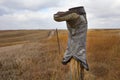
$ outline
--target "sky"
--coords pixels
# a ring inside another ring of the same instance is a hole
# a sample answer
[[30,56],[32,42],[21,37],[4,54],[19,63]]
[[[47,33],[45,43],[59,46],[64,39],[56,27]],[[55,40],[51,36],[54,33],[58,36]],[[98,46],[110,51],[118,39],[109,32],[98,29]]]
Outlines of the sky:
[[27,29],[57,29],[55,28],[62,29],[66,29],[66,23],[64,22],[55,22],[53,18],[53,14],[57,13],[59,11],[66,11],[70,8],[80,6],[84,6],[87,14],[88,24],[88,28],[91,29],[120,29],[120,0],[0,0],[0,30],[10,30]]

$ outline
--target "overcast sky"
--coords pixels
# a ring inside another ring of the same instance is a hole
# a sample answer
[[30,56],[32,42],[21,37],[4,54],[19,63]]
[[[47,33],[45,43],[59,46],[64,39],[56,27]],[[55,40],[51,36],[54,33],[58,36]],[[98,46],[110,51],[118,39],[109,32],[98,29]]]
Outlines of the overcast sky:
[[14,30],[12,29],[54,29],[58,28],[65,29],[66,27],[66,26],[65,22],[61,22],[59,23],[54,21],[53,18],[53,14],[57,12],[58,11],[65,11],[72,7],[83,6],[84,6],[87,13],[88,23],[88,27],[89,29],[98,28],[114,28],[119,28],[120,30],[120,0],[0,0],[0,30],[10,29]]

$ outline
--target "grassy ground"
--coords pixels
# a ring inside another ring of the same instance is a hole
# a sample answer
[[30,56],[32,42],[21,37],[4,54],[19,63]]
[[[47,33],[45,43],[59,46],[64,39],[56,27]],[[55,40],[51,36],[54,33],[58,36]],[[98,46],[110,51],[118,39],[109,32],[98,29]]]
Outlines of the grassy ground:
[[44,30],[15,30],[17,31],[11,30],[12,31],[9,30],[7,31],[0,31],[0,44],[1,48],[3,46],[13,45],[17,44],[21,43],[19,44],[23,43],[23,44],[28,42],[28,43],[32,41],[34,42],[35,41],[39,41],[43,39],[43,38],[47,38],[48,36],[48,32],[50,31]]
[[[56,34],[53,34],[51,31],[29,30],[28,31],[24,30],[18,31],[20,30],[16,31],[0,31],[0,80],[69,80],[70,77],[69,64],[65,66],[61,64],[61,61],[66,47],[67,41],[67,31],[59,31],[59,35],[61,47],[61,52],[59,55],[58,51],[58,47],[56,38]],[[87,56],[90,69],[90,71],[89,72],[85,72],[85,80],[119,80],[120,78],[120,52],[120,30],[90,30],[88,31],[87,40]]]
[[97,78],[95,79],[102,80],[119,80],[120,78],[120,62],[119,64],[120,58],[120,31],[118,30],[107,30],[109,31],[103,30],[104,31],[100,30],[102,31],[92,31],[88,32],[88,41],[87,39],[88,43],[87,45],[88,53],[88,59],[91,70],[89,71]]

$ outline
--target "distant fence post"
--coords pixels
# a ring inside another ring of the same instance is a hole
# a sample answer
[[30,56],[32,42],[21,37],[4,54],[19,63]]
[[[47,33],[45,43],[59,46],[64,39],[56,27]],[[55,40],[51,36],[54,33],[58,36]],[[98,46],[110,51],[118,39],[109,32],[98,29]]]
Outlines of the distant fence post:
[[60,50],[60,44],[58,32],[57,28],[56,27],[56,31],[57,39],[58,47],[59,55],[61,53]]

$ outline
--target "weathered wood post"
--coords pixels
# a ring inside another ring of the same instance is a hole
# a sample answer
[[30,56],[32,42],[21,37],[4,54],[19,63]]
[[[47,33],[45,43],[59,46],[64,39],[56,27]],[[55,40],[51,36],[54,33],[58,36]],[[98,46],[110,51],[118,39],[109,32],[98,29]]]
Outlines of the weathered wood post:
[[76,59],[71,59],[70,66],[70,80],[84,80],[84,68],[79,61],[74,60]]
[[68,63],[69,62],[70,62],[71,78],[71,80],[84,80],[84,69],[89,70],[89,69],[86,58],[86,40],[87,26],[87,22],[86,13],[83,6],[78,7],[70,8],[68,11],[64,12],[58,12],[55,14],[54,15],[54,20],[59,22],[62,21],[66,21],[67,23],[67,27],[69,32],[68,33],[68,46],[65,52],[64,57],[62,61],[62,62],[64,65]]

